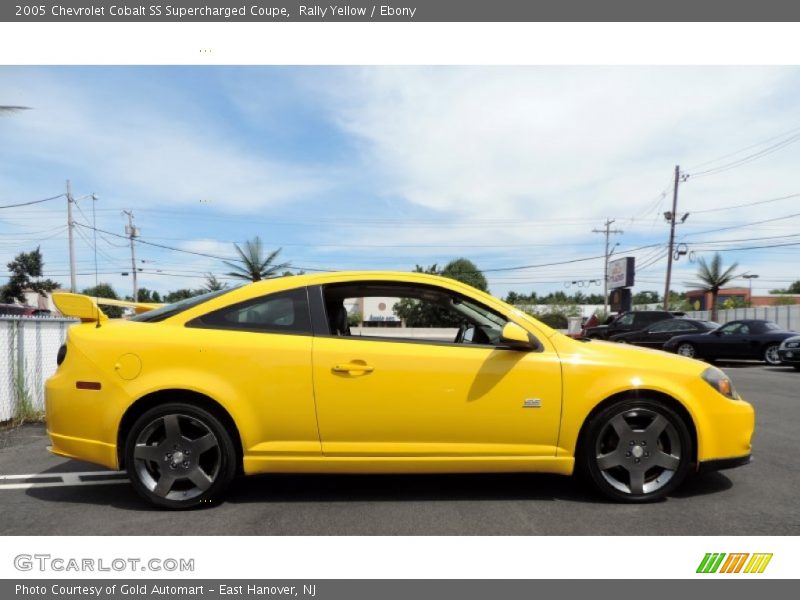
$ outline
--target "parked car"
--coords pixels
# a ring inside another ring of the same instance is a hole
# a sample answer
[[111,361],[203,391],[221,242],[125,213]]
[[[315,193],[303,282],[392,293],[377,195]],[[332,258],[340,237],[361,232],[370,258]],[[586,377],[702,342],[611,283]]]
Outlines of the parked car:
[[[654,501],[672,492],[691,470],[734,467],[749,462],[755,413],[721,370],[699,362],[628,346],[573,340],[504,302],[453,279],[417,273],[351,272],[276,278],[211,293],[148,311],[127,320],[108,320],[89,296],[53,294],[60,312],[83,320],[68,330],[66,344],[58,351],[58,370],[46,383],[47,426],[53,453],[127,471],[134,489],[150,502],[170,508],[187,508],[219,500],[234,476],[269,472],[344,473],[544,472],[568,475],[578,471],[604,495],[622,502]],[[354,298],[396,298],[396,309],[426,315],[432,338],[403,336],[403,328],[365,327],[351,336],[345,306]]]
[[664,343],[673,337],[693,333],[705,333],[720,327],[718,323],[709,321],[681,318],[670,318],[657,322],[642,330],[615,335],[610,338],[611,341],[661,349]]
[[783,364],[792,365],[795,369],[800,370],[800,336],[794,336],[784,340],[781,344],[778,350],[779,358]]
[[46,309],[41,309],[24,305],[12,304],[0,304],[0,316],[51,316],[51,311]]
[[785,330],[772,321],[750,319],[731,321],[709,333],[684,335],[674,337],[664,344],[664,349],[687,357],[711,360],[722,359],[751,359],[762,360],[771,365],[779,365],[781,360],[778,350],[783,341],[798,334]]
[[641,330],[657,322],[670,318],[682,317],[686,313],[678,311],[646,310],[648,311],[631,311],[622,313],[606,324],[587,328],[584,332],[583,337],[591,339],[608,339],[612,336],[624,333]]

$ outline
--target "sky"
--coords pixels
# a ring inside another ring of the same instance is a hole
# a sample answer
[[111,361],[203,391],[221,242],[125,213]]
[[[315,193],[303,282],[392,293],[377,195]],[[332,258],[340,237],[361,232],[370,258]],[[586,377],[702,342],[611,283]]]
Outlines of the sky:
[[[663,290],[669,227],[662,214],[671,208],[675,164],[686,178],[679,186],[678,214],[690,214],[676,229],[676,239],[688,251],[674,264],[673,289],[691,289],[699,258],[709,260],[718,249],[726,265],[739,262],[738,272],[756,274],[754,294],[786,286],[800,275],[800,67],[18,67],[0,66],[0,104],[32,108],[0,115],[0,207],[63,195],[67,179],[77,200],[75,241],[79,290],[106,281],[122,295],[132,293],[130,249],[124,237],[125,210],[132,211],[141,236],[136,247],[139,286],[160,291],[201,287],[208,272],[224,280],[228,269],[218,257],[235,257],[234,245],[259,235],[268,249],[282,248],[280,258],[297,270],[408,270],[466,256],[485,272],[494,295],[553,291],[602,293],[604,235],[592,232],[614,218],[613,257],[634,256],[637,262],[636,290]],[[0,210],[0,265],[6,265],[17,253],[41,246],[47,276],[69,286],[66,199]],[[9,275],[0,267],[0,285]]]

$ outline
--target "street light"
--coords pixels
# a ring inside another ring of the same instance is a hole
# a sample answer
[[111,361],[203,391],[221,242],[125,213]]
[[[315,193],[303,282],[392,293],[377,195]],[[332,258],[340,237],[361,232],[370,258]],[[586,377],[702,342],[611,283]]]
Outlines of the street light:
[[760,276],[757,274],[751,274],[747,273],[749,274],[744,274],[741,276],[749,281],[748,304],[752,307],[752,280]]

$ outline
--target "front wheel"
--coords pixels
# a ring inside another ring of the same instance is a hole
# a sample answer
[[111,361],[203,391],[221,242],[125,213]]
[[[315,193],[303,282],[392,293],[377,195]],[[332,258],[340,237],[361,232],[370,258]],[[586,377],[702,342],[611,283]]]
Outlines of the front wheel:
[[777,344],[771,344],[764,349],[763,358],[765,362],[769,365],[773,366],[777,366],[781,364],[781,359],[778,351],[779,345]]
[[138,493],[151,502],[163,507],[177,509],[188,508],[217,501],[233,478],[236,471],[236,453],[230,434],[222,423],[211,413],[194,405],[176,402],[162,405],[145,412],[134,424],[126,440],[125,464],[130,480]]
[[673,410],[659,401],[651,400],[635,400],[614,404],[599,413],[588,423],[578,459],[580,470],[588,475],[593,484],[602,494],[617,501],[630,502],[644,502],[660,500],[674,490],[688,474],[693,454],[692,442],[687,425]]
[[695,346],[692,343],[684,342],[677,346],[676,350],[676,354],[690,358],[696,358],[697,354]]

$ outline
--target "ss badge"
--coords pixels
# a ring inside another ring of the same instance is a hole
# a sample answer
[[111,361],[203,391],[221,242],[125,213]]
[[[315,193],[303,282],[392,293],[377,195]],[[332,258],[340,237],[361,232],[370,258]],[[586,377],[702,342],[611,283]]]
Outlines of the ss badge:
[[541,408],[541,399],[537,398],[530,398],[524,400],[523,404],[523,408]]

